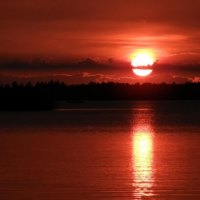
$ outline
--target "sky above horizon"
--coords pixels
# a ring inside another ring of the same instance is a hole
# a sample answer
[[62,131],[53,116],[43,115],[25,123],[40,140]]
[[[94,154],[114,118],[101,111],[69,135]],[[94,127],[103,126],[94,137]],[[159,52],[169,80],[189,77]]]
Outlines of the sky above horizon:
[[[104,0],[66,0],[19,0],[15,1],[11,0],[1,0],[0,13],[0,57],[19,58],[47,58],[78,59],[91,58],[95,60],[106,60],[111,58],[125,62],[129,62],[129,55],[138,49],[151,49],[155,52],[157,60],[161,63],[196,63],[200,61],[200,49],[199,45],[200,39],[200,14],[199,9],[200,5],[200,1],[196,0],[179,0],[175,1],[169,0]],[[170,80],[163,77],[169,76],[174,77],[179,76],[193,80],[198,80],[200,70],[191,76],[191,73],[178,73],[170,72],[160,75],[160,81]],[[84,73],[80,69],[76,73]]]

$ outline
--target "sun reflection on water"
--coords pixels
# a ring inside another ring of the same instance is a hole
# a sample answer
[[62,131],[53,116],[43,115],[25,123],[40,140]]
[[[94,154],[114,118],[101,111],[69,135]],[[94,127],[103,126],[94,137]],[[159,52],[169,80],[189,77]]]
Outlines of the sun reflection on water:
[[141,123],[142,124],[137,124],[137,125],[134,129],[132,137],[132,157],[133,177],[133,184],[134,190],[133,195],[135,199],[141,199],[144,197],[149,197],[153,195],[153,189],[152,191],[153,183],[153,134],[150,125],[148,125]]

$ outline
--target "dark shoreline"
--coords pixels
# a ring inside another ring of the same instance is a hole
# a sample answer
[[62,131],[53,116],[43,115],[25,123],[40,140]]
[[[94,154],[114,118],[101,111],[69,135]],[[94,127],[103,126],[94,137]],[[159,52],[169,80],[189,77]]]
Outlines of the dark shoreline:
[[51,110],[57,107],[58,102],[63,102],[67,103],[69,107],[76,105],[82,105],[86,102],[91,101],[98,101],[102,102],[109,101],[111,102],[116,101],[127,101],[150,100],[156,100],[160,101],[171,100],[200,100],[200,83],[168,84],[164,83],[158,84],[147,83],[143,84],[133,84],[133,85],[125,83],[94,83],[74,85],[66,85],[63,83],[51,81],[47,83],[38,83],[34,85],[30,83],[25,85],[19,84],[15,82],[11,85],[0,85],[0,111],[15,110],[15,111],[26,110],[39,110]]

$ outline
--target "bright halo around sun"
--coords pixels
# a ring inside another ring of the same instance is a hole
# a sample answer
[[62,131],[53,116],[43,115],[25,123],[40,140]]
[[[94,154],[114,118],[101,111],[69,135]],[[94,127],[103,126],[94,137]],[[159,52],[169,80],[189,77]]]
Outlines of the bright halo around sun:
[[155,56],[153,52],[154,51],[146,50],[141,50],[135,53],[131,56],[131,65],[133,66],[133,70],[134,74],[138,75],[139,76],[144,77],[150,75],[152,72],[153,71],[152,66],[155,62]]

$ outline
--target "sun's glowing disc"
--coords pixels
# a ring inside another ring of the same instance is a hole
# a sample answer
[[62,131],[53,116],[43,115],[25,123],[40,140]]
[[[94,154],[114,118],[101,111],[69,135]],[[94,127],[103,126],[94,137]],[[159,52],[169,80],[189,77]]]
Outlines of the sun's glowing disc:
[[132,63],[131,61],[132,66],[136,67],[143,66],[149,66],[153,65],[154,61],[153,57],[152,57],[149,55],[144,53],[140,53],[142,54],[138,54],[134,59],[133,57]]
[[131,56],[131,64],[133,67],[133,71],[136,75],[144,77],[150,75],[152,72],[153,71],[152,66],[153,65],[155,61],[155,57],[152,51],[148,50],[141,50],[135,53]]
[[136,75],[144,77],[150,75],[151,74],[153,70],[151,69],[133,69],[133,71]]

